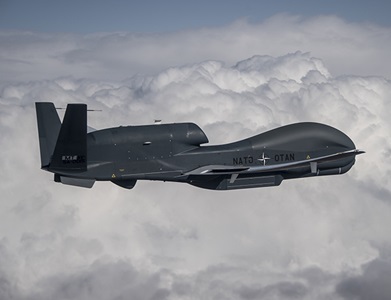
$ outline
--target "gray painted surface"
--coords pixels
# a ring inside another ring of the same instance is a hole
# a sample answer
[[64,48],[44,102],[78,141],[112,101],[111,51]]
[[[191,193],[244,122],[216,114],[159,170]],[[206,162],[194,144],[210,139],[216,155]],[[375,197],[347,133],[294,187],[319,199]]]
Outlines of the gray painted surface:
[[332,127],[317,123],[300,123],[284,126],[234,143],[212,146],[204,146],[209,141],[205,134],[196,124],[188,123],[118,127],[87,133],[87,106],[83,104],[68,104],[64,119],[61,125],[53,103],[37,102],[36,107],[41,153],[42,169],[55,173],[55,182],[91,188],[95,181],[110,181],[124,188],[132,189],[138,180],[156,180],[188,183],[198,187],[217,190],[226,190],[259,187],[276,186],[286,179],[346,173],[354,164],[356,155],[364,152],[357,150],[351,139],[342,132]]

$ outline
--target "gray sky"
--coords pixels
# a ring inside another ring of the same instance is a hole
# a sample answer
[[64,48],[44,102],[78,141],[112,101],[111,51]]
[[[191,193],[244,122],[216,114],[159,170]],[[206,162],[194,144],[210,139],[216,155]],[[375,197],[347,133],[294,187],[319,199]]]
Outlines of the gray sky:
[[[388,13],[386,4],[368,6],[359,1],[338,1],[315,7],[312,2],[289,1],[291,8],[277,4],[261,7],[255,2],[240,6],[230,3],[201,5],[196,8],[168,1],[168,7],[157,7],[147,2],[130,2],[139,9],[130,9],[128,2],[111,2],[109,7],[97,1],[81,1],[75,9],[76,2],[1,1],[0,29],[0,299],[34,300],[57,299],[253,299],[385,299],[390,295],[391,269],[391,138],[391,106],[391,27],[381,16]],[[285,181],[278,187],[225,192],[213,192],[182,184],[140,181],[130,192],[108,182],[97,182],[91,190],[55,184],[52,175],[41,170],[34,106],[34,101],[53,101],[60,108],[71,102],[87,103],[90,108],[103,110],[88,115],[88,125],[98,129],[122,125],[148,124],[159,118],[166,122],[193,121],[202,127],[212,144],[230,142],[287,124],[306,121],[320,122],[336,127],[349,135],[358,147],[368,152],[358,157],[355,166],[346,175]]]

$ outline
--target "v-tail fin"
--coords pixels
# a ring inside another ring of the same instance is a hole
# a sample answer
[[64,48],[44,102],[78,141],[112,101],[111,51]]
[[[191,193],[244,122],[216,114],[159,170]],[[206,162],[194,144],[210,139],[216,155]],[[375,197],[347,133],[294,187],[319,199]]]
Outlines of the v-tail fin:
[[49,169],[57,171],[70,171],[81,172],[87,170],[87,104],[68,104],[60,130],[55,148],[52,157]]
[[45,102],[35,102],[36,110],[38,129],[40,149],[41,163],[41,168],[48,168],[53,153],[56,145],[61,126],[61,122],[58,115],[53,103]]

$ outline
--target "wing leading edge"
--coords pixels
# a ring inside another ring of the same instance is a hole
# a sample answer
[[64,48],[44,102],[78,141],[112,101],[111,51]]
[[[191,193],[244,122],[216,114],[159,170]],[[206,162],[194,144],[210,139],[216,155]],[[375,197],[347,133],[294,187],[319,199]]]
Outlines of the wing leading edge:
[[312,173],[316,173],[318,163],[328,162],[349,157],[355,156],[360,154],[365,153],[365,151],[355,149],[319,157],[303,160],[284,163],[271,165],[251,166],[239,166],[217,165],[212,165],[204,166],[190,171],[184,174],[188,176],[196,175],[200,176],[217,175],[230,175],[246,173],[259,173],[277,171],[285,171],[306,166],[310,166]]
[[366,152],[356,149],[329,155],[297,161],[271,165],[251,166],[214,165],[203,166],[183,174],[181,177],[186,177],[188,183],[198,187],[217,190],[226,190],[259,187],[276,186],[280,185],[284,178],[278,171],[287,171],[304,167],[309,167],[312,174],[317,175],[337,174],[342,173],[342,169],[348,170],[354,163],[353,161],[344,168],[340,168],[336,171],[332,169],[324,171],[319,171],[318,164],[356,156]]

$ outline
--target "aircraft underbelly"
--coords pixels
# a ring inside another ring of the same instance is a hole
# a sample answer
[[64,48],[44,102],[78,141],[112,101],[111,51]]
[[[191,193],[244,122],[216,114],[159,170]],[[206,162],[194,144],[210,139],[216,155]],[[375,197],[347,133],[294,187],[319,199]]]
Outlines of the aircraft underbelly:
[[265,187],[272,186],[276,186],[280,185],[283,179],[282,175],[276,174],[270,174],[272,175],[258,176],[246,176],[238,177],[233,180],[229,177],[225,176],[214,176],[209,180],[201,179],[200,177],[194,176],[187,182],[190,184],[202,188],[216,190],[228,190],[250,188]]
[[227,179],[222,180],[218,187],[215,189],[220,190],[230,190],[235,189],[254,188],[261,187],[276,186],[280,185],[283,179],[284,178],[280,175],[269,175],[271,176],[254,177],[238,178],[234,181],[232,182],[229,178]]

